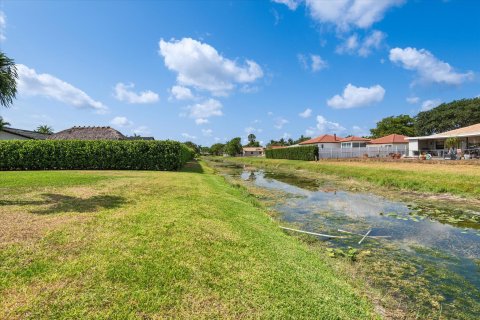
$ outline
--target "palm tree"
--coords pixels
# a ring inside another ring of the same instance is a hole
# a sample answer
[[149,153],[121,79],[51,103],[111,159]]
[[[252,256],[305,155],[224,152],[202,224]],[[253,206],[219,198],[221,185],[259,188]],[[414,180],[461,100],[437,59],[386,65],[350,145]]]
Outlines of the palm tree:
[[9,58],[2,52],[0,52],[0,106],[7,107],[11,106],[13,100],[16,96],[17,90],[16,86],[17,82],[18,75],[16,66],[14,60]]
[[256,136],[252,133],[250,133],[247,138],[250,144],[253,144],[255,142],[256,138]]
[[53,134],[53,130],[52,127],[51,127],[47,125],[41,125],[40,127],[39,125],[35,131],[39,133],[46,134]]
[[4,127],[9,126],[10,126],[10,123],[3,120],[3,119],[0,115],[0,131],[3,130]]

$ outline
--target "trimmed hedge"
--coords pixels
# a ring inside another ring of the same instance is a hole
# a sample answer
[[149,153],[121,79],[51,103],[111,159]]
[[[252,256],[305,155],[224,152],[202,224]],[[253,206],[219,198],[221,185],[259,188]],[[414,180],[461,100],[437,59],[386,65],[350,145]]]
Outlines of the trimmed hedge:
[[132,170],[179,170],[185,163],[193,158],[193,151],[181,143],[174,141],[124,141],[98,140],[94,141],[78,140],[10,140],[8,141],[0,141],[0,170],[50,170],[73,169],[83,169],[100,170],[104,169],[121,170],[125,169]]
[[303,160],[308,161],[313,161],[317,159],[319,150],[317,145],[312,146],[306,146],[292,147],[273,149],[266,149],[266,158],[275,159]]

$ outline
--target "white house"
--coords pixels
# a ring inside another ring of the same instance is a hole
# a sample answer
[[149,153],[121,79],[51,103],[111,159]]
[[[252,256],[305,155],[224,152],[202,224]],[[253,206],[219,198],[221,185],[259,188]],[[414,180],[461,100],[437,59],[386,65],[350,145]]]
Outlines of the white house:
[[265,152],[265,149],[262,147],[243,147],[243,156],[246,157],[259,156],[263,156]]
[[351,136],[340,140],[342,149],[361,148],[365,148],[370,141],[370,139],[355,136]]
[[338,137],[334,134],[335,135],[332,135],[325,134],[300,143],[298,144],[302,146],[309,145],[318,145],[319,149],[319,150],[326,149],[340,149],[341,147],[341,140],[344,138]]
[[449,131],[428,136],[411,137],[407,138],[409,147],[409,156],[417,156],[423,152],[432,154],[434,156],[438,156],[443,157],[447,151],[445,144],[445,141],[449,138],[456,138],[459,140],[459,144],[458,148],[463,152],[467,151],[477,155],[480,153],[480,123],[465,127],[464,127]]
[[403,152],[407,150],[409,143],[406,136],[397,134],[392,134],[380,138],[371,140],[367,145],[368,148],[387,149],[392,152]]

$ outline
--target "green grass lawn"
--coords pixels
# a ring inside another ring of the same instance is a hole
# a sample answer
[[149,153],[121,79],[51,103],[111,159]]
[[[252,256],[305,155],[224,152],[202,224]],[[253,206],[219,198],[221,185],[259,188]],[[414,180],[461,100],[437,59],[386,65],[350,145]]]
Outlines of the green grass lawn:
[[480,199],[480,167],[476,165],[457,165],[439,164],[367,161],[363,162],[329,161],[310,162],[306,161],[257,158],[227,158],[227,161],[243,164],[254,165],[269,168],[279,168],[289,170],[304,170],[312,172],[335,176],[345,179],[352,178],[361,181],[365,181],[381,187],[390,187],[395,189],[433,193],[448,193],[459,196]]
[[183,172],[138,172],[128,171],[0,172],[0,298],[0,319],[36,319],[107,318],[112,319],[191,318],[364,319],[376,318],[372,305],[356,289],[358,282],[341,277],[303,242],[282,232],[274,222],[243,189],[231,186],[209,169],[190,166]]

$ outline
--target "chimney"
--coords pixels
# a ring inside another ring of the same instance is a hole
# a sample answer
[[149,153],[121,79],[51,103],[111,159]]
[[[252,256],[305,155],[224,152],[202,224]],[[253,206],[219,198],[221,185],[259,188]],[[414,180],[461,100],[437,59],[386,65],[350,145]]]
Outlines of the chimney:
[[336,133],[334,133],[334,141],[337,141]]

